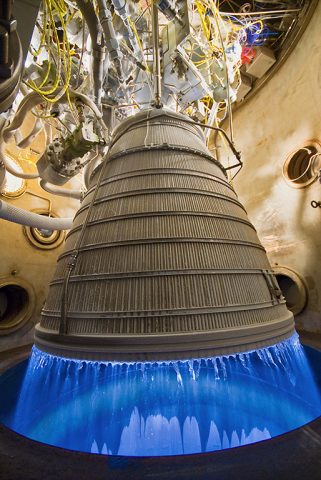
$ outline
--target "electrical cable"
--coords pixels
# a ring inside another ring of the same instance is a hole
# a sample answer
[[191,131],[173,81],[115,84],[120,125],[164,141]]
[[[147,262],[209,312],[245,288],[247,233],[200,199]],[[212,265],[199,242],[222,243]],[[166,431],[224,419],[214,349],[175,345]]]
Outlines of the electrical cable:
[[[227,64],[227,60],[225,48],[219,23],[219,15],[217,7],[213,4],[214,10],[213,13],[214,13],[214,17],[218,32],[222,48],[224,61],[225,65],[225,75],[226,81],[227,97],[229,116],[229,127],[231,139],[231,140],[233,144],[234,138],[233,125],[232,110],[230,94],[229,76]],[[209,1],[213,3],[212,0]]]
[[301,11],[301,9],[289,9],[285,10],[274,10],[270,11],[252,12],[240,13],[242,12],[220,12],[220,15],[224,17],[225,16],[229,17],[230,16],[238,16],[243,17],[250,16],[254,16],[256,15],[260,17],[263,15],[278,14],[283,13],[287,14],[292,13],[297,13]]

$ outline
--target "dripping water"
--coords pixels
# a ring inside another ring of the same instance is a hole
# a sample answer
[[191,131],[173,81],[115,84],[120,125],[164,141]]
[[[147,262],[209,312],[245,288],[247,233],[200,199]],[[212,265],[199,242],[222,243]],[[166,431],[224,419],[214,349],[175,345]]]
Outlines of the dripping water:
[[1,419],[7,426],[28,437],[48,444],[81,451],[111,455],[172,455],[205,452],[230,448],[264,440],[301,426],[321,414],[321,400],[303,348],[295,335],[288,340],[273,346],[250,352],[203,359],[138,363],[95,362],[65,359],[44,353],[34,347],[25,375],[17,402]]

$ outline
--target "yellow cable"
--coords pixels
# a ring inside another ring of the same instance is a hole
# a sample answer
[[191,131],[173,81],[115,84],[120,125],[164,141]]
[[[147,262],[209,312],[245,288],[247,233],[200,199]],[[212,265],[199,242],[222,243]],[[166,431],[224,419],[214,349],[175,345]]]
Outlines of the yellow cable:
[[[51,49],[48,49],[48,66],[47,71],[43,80],[39,86],[39,88],[42,88],[47,81],[49,77],[51,69]],[[47,39],[48,45],[50,42],[50,29],[44,28],[44,31],[48,31],[47,35]]]
[[219,22],[221,19],[219,12],[216,6],[213,1],[214,0],[209,0],[213,8],[214,17],[218,32],[221,44],[223,51],[223,56],[225,64],[225,75],[226,79],[227,97],[228,106],[229,114],[229,124],[231,141],[233,142],[234,136],[233,132],[232,111],[230,96],[229,73],[228,75],[227,58],[222,35]]
[[[48,25],[44,23],[43,28],[44,32],[52,30],[57,50],[57,64],[56,77],[50,89],[44,87],[49,77],[52,65],[51,58],[51,53],[50,38],[48,38],[48,66],[46,74],[42,82],[39,87],[33,81],[27,82],[27,85],[41,95],[48,103],[54,103],[57,101],[66,93],[67,100],[72,113],[74,116],[73,108],[68,90],[71,77],[71,70],[72,66],[70,46],[68,39],[66,28],[66,22],[69,22],[75,12],[68,16],[65,23],[64,16],[69,12],[65,5],[64,0],[45,0],[46,8],[49,14],[49,23]],[[60,23],[63,30],[63,47],[61,48],[54,17],[56,13],[59,17]],[[62,67],[63,66],[65,74],[65,78],[64,85],[57,95],[53,98],[50,96],[57,91],[61,79]]]
[[204,7],[201,2],[196,0],[195,3],[196,6],[198,11],[202,26],[205,36],[205,38],[209,41],[211,36],[211,32],[206,23],[206,19],[204,13]]
[[70,99],[69,91],[68,90],[70,82],[71,76],[71,70],[72,66],[70,49],[70,45],[68,39],[66,27],[66,25],[64,21],[63,15],[60,13],[59,15],[61,24],[63,29],[63,49],[64,57],[63,59],[66,72],[65,87],[63,90],[66,95],[67,101],[68,103],[75,120],[76,120],[77,123],[77,119],[74,113],[74,109]]
[[[131,27],[134,33],[138,43],[140,49],[143,55],[143,58],[145,58],[144,56],[144,52],[142,43],[137,31],[135,24],[131,19],[132,18],[128,17],[128,20]],[[151,73],[148,65],[145,59],[145,66],[148,73]]]
[[42,90],[31,80],[32,84],[27,82],[27,84],[30,88],[34,90],[50,102],[54,103],[53,99],[45,98],[49,95],[53,94],[57,89],[59,84],[61,73],[60,51],[60,47],[58,35],[53,15],[52,9],[51,0],[46,0],[48,6],[50,21],[53,28],[53,32],[55,40],[57,46],[58,62],[58,69],[55,81],[51,89],[47,90]]

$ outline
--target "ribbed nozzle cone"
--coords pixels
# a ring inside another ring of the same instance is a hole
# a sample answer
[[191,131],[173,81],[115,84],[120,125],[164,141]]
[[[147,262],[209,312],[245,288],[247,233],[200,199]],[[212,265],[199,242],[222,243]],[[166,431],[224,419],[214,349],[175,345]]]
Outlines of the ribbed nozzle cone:
[[205,144],[202,132],[184,116],[162,110],[148,110],[125,121],[114,132],[112,144],[106,159],[93,173],[89,188],[68,235],[64,253],[60,256],[40,323],[36,328],[36,344],[41,349],[61,356],[119,361],[152,360],[204,357],[250,350],[276,343],[290,336],[294,329],[293,315],[288,311],[264,250],[244,209],[226,178],[223,168],[212,156]]

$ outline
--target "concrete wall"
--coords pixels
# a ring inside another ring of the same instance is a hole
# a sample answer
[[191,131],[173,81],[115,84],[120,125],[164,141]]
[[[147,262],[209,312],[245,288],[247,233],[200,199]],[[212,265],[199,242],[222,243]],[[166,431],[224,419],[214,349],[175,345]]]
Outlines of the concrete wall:
[[[22,226],[8,222],[0,219],[0,285],[6,282],[18,283],[30,290],[32,306],[28,320],[13,330],[0,328],[0,351],[6,350],[29,343],[33,342],[33,326],[38,322],[41,309],[45,300],[50,280],[53,275],[57,257],[63,251],[63,244],[52,250],[42,250],[34,246],[28,241]],[[48,200],[52,201],[52,211],[60,217],[73,217],[79,206],[79,201],[51,195],[41,189],[37,180],[27,180],[27,191],[20,198],[10,199],[0,196],[4,200],[15,206],[28,210],[43,209],[48,210]],[[31,145],[31,151],[43,152],[45,144],[44,133],[40,133]],[[21,128],[24,134],[31,130],[34,119],[31,115]],[[21,164],[25,171],[36,171],[35,166],[23,160]],[[12,144],[8,147],[10,152],[18,156],[20,150]],[[75,179],[74,183],[79,185],[79,179]],[[29,148],[25,153],[30,154]],[[40,195],[41,199],[33,195]]]
[[[244,204],[266,250],[273,266],[282,265],[294,270],[303,278],[308,290],[308,302],[303,312],[296,317],[297,326],[306,330],[321,332],[321,208],[313,209],[310,205],[311,200],[321,201],[321,184],[317,181],[304,189],[295,189],[287,185],[282,175],[282,166],[288,154],[308,140],[321,138],[321,1],[318,6],[307,29],[287,61],[265,86],[255,96],[236,111],[234,117],[235,142],[238,149],[241,150],[244,163],[243,169],[233,184],[241,200]],[[226,154],[223,147],[219,147],[219,158],[226,163]]]

